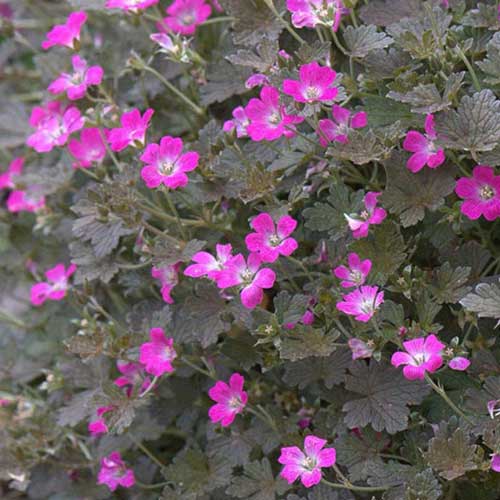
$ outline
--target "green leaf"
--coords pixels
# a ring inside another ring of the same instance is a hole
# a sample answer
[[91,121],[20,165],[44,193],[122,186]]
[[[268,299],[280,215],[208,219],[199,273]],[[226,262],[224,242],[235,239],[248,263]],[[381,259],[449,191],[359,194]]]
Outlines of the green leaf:
[[83,420],[89,418],[92,414],[94,409],[93,405],[90,405],[96,393],[96,389],[89,389],[76,394],[72,397],[71,401],[58,411],[57,420],[57,424],[61,426],[69,426],[73,427]]
[[363,25],[357,28],[352,26],[348,26],[343,33],[344,39],[350,56],[356,58],[365,58],[371,51],[379,49],[384,49],[393,43],[393,40],[383,32],[377,32],[376,26],[372,25],[367,26]]
[[438,500],[441,496],[442,492],[442,488],[439,482],[434,475],[431,469],[426,469],[423,471],[418,473],[406,484],[404,500]]
[[279,47],[277,41],[271,41],[267,39],[263,39],[256,48],[256,51],[244,49],[237,50],[237,52],[226,57],[232,64],[250,67],[261,73],[265,73],[269,71],[276,62]]
[[301,325],[297,325],[294,329],[284,334],[279,348],[280,352],[280,357],[285,360],[296,361],[313,356],[327,356],[335,350],[335,342],[340,334],[336,331],[332,331],[325,333],[321,330],[315,329]]
[[446,111],[436,115],[435,122],[439,143],[451,149],[470,151],[473,156],[482,151],[491,151],[500,140],[500,103],[493,92],[488,89],[469,96],[463,96],[457,111]]
[[430,289],[439,304],[446,303],[456,304],[470,289],[470,287],[464,286],[467,282],[471,271],[471,267],[460,267],[453,269],[450,264],[447,262],[439,268],[435,270],[432,284]]
[[471,26],[475,28],[487,28],[491,30],[498,30],[500,27],[500,23],[498,19],[498,11],[496,5],[491,4],[491,5],[479,2],[474,10],[469,8],[462,20],[462,24],[466,26]]
[[250,500],[275,500],[277,495],[281,495],[290,488],[283,479],[279,478],[275,479],[268,459],[266,457],[261,461],[255,461],[248,464],[244,467],[243,475],[233,477],[231,484],[226,490],[226,494],[231,495],[235,498]]
[[380,26],[387,26],[398,21],[403,18],[416,16],[421,10],[421,0],[371,0],[367,5],[363,5],[360,9],[360,16],[363,21],[368,24],[374,24]]
[[500,319],[500,287],[498,283],[481,283],[476,286],[475,290],[464,297],[460,302],[463,307],[470,311],[477,313],[479,317],[483,317]]
[[349,428],[364,427],[370,424],[374,430],[379,431],[385,430],[390,434],[394,434],[407,428],[408,424],[409,409],[407,405],[420,403],[429,392],[429,388],[423,383],[406,380],[398,369],[378,363],[372,360],[368,365],[363,362],[354,362],[349,369],[349,373],[346,377],[346,389],[362,397],[357,398],[353,393],[353,398],[344,404],[343,410],[346,414],[344,420]]
[[202,250],[206,246],[206,241],[202,241],[194,239],[182,245],[174,240],[160,238],[155,243],[152,253],[154,265],[160,267],[176,264],[178,262],[188,262],[192,259],[193,255]]
[[493,85],[500,83],[500,32],[496,32],[488,43],[487,46],[487,57],[482,61],[478,61],[477,64],[483,72],[487,74],[485,81]]
[[9,103],[2,103],[3,105],[0,114],[0,148],[13,148],[24,145],[26,139],[33,131],[29,126],[29,117],[27,114],[25,107],[19,104]]
[[394,152],[390,160],[383,164],[386,171],[387,183],[385,190],[380,198],[381,204],[391,212],[400,216],[402,227],[409,227],[424,219],[426,209],[433,212],[444,205],[446,196],[452,193],[455,187],[455,179],[450,169],[444,168],[433,170],[426,168],[415,174],[406,168],[407,154]]
[[322,483],[321,483],[311,488],[307,493],[303,493],[308,496],[299,496],[295,494],[291,494],[286,497],[286,500],[354,500],[354,498],[350,491],[346,490],[342,490],[338,491],[327,485]]
[[256,444],[241,428],[238,428],[233,425],[230,432],[230,435],[217,435],[208,441],[207,450],[208,457],[225,458],[233,466],[244,465],[249,462],[250,453],[252,449]]
[[105,0],[68,0],[72,8],[76,10],[97,10],[101,12],[105,12]]
[[301,391],[314,382],[324,381],[325,386],[329,389],[343,382],[347,368],[351,362],[352,358],[350,350],[343,349],[333,352],[330,356],[309,358],[296,362],[286,364],[283,379],[286,383],[292,386],[297,386]]
[[298,323],[308,308],[310,298],[306,295],[299,294],[291,296],[287,291],[281,291],[274,299],[274,303],[275,313],[278,320],[279,324],[284,325],[288,323]]
[[110,255],[102,258],[97,258],[94,254],[93,248],[87,243],[83,243],[79,241],[75,241],[69,245],[70,252],[72,257],[72,263],[77,264],[77,269],[74,280],[76,284],[83,284],[86,280],[91,281],[98,279],[104,283],[109,283],[119,270],[119,268],[114,256]]

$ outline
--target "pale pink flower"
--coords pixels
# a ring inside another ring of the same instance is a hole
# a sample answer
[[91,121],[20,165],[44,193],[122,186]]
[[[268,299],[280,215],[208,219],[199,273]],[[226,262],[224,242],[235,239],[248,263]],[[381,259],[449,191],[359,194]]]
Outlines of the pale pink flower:
[[13,178],[20,175],[22,173],[24,162],[24,157],[17,157],[12,160],[8,168],[4,173],[0,174],[0,189],[14,189],[15,185]]
[[365,342],[359,339],[355,338],[350,338],[348,341],[348,345],[352,352],[352,359],[354,360],[358,359],[371,358],[374,351],[374,347],[369,345]]
[[28,137],[26,144],[34,149],[39,153],[50,152],[55,146],[64,146],[69,138],[70,134],[83,128],[84,124],[84,119],[81,115],[80,111],[74,106],[64,109],[59,101],[51,101],[44,107],[36,106],[32,111],[29,123],[36,131]]
[[178,356],[173,346],[173,339],[166,337],[163,328],[152,328],[150,331],[150,342],[143,343],[140,347],[140,355],[139,360],[144,366],[147,372],[157,377],[162,375],[165,373],[170,373],[174,371],[174,367],[172,365],[172,361]]
[[266,75],[258,73],[252,75],[246,80],[245,85],[246,89],[251,89],[257,87],[270,84],[269,78]]
[[242,254],[238,254],[226,263],[226,268],[221,271],[217,279],[217,286],[223,289],[238,286],[240,287],[241,301],[244,306],[249,309],[253,309],[262,302],[263,296],[263,289],[269,289],[273,287],[276,277],[275,273],[271,269],[265,268],[259,270],[262,260],[258,254],[250,254],[246,263]]
[[112,129],[110,130],[108,140],[113,151],[121,151],[130,145],[142,148],[145,141],[145,137],[147,129],[149,126],[151,118],[154,113],[154,109],[148,109],[141,118],[141,112],[137,109],[132,109],[131,111],[124,113],[121,117],[121,127]]
[[398,351],[393,354],[391,360],[392,365],[396,367],[404,365],[403,372],[404,377],[409,380],[424,379],[426,372],[433,373],[439,369],[443,363],[442,352],[446,345],[442,343],[432,334],[423,339],[423,337],[403,342],[403,346],[406,352]]
[[252,220],[250,225],[255,232],[248,234],[245,238],[245,242],[248,249],[252,252],[258,253],[263,262],[269,263],[274,262],[278,259],[280,255],[289,256],[298,248],[298,244],[296,240],[290,236],[295,230],[298,222],[290,216],[281,216],[276,225],[270,214],[266,213],[261,213]]
[[364,284],[372,266],[371,259],[361,260],[357,253],[348,253],[348,261],[349,267],[344,266],[342,265],[335,268],[333,272],[336,277],[342,280],[340,285],[345,288],[358,287]]
[[333,31],[337,31],[343,14],[348,10],[344,8],[341,0],[287,0],[287,8],[292,14],[292,22],[295,27],[308,27],[313,28],[319,24],[331,27]]
[[163,19],[163,24],[171,31],[183,35],[192,35],[195,33],[197,26],[201,24],[208,19],[211,13],[211,7],[203,0],[175,0],[166,10],[168,16]]
[[251,139],[255,141],[267,140],[270,141],[280,138],[281,136],[292,137],[296,134],[294,125],[302,122],[305,118],[294,115],[288,115],[284,107],[279,100],[279,92],[275,87],[266,86],[261,89],[260,98],[252,98],[245,108],[246,114],[250,121],[250,125],[247,128],[247,132]]
[[378,196],[382,193],[378,192],[367,192],[364,198],[364,202],[366,210],[363,211],[359,214],[344,215],[352,232],[355,239],[366,237],[368,234],[369,226],[381,224],[387,215],[384,209],[376,206]]
[[150,35],[150,39],[159,45],[162,51],[168,54],[175,53],[177,48],[176,44],[174,43],[172,39],[168,34],[164,33],[155,33]]
[[6,205],[9,212],[14,213],[25,211],[28,212],[37,212],[45,207],[45,197],[41,195],[34,189],[27,190],[15,190],[10,193],[7,199]]
[[215,385],[208,391],[209,397],[217,403],[210,407],[208,414],[211,421],[214,423],[220,422],[223,427],[229,426],[234,420],[237,414],[242,412],[248,400],[248,395],[243,389],[244,381],[244,377],[237,373],[233,373],[230,378],[229,385],[222,381],[217,381]]
[[449,0],[441,0],[441,5],[446,8],[449,8]]
[[150,378],[145,376],[144,368],[140,363],[134,362],[117,361],[117,368],[121,375],[113,381],[115,385],[121,388],[125,388],[127,396],[130,397],[135,387],[140,386],[140,393],[141,393],[148,389],[151,383]]
[[336,461],[336,452],[335,448],[324,448],[327,441],[318,437],[313,435],[305,436],[304,445],[304,451],[295,446],[281,448],[281,453],[278,462],[284,466],[280,474],[289,484],[293,483],[300,477],[302,483],[307,489],[319,483],[322,478],[322,468],[328,468],[333,466]]
[[458,356],[459,357],[455,357],[448,362],[448,366],[452,369],[458,371],[465,371],[470,366],[471,362],[466,358]]
[[150,34],[150,39],[156,43],[160,47],[159,52],[166,54],[168,58],[176,62],[181,62],[188,63],[193,59],[193,54],[189,48],[190,40],[180,37],[172,37],[165,33],[156,33],[151,35]]
[[119,485],[128,488],[134,486],[135,480],[133,469],[128,469],[119,452],[115,451],[101,459],[101,468],[98,474],[98,484],[106,484],[111,491],[115,491]]
[[434,169],[441,165],[445,160],[445,156],[444,151],[436,146],[434,141],[438,138],[435,130],[433,114],[427,114],[425,122],[425,130],[426,134],[424,135],[416,131],[409,131],[403,143],[403,148],[408,151],[414,153],[409,159],[407,163],[407,168],[414,173],[418,172],[426,165],[430,168]]
[[60,94],[66,92],[68,99],[73,100],[82,99],[85,95],[88,87],[92,85],[99,85],[102,81],[104,72],[101,66],[94,66],[88,67],[87,62],[78,55],[72,56],[72,65],[74,70],[73,74],[63,73],[48,86],[48,91],[53,94]]
[[97,416],[97,419],[89,422],[88,426],[88,430],[92,436],[96,436],[107,433],[109,430],[107,426],[106,422],[103,416],[114,409],[114,406],[105,406],[97,408],[96,412]]
[[491,455],[491,469],[496,472],[500,472],[500,454],[496,453]]
[[356,321],[367,322],[372,318],[376,311],[384,301],[384,292],[379,290],[377,286],[361,286],[360,288],[344,296],[342,301],[336,304],[337,309],[345,313],[345,314],[355,316]]
[[158,4],[159,0],[107,0],[105,7],[108,9],[120,9],[126,11],[136,12]]
[[500,176],[494,175],[494,169],[489,166],[478,165],[473,169],[472,178],[465,177],[458,179],[455,189],[456,194],[461,198],[465,200],[462,204],[460,209],[462,213],[472,220],[476,220],[482,215],[487,221],[492,221],[500,216]]
[[285,60],[291,60],[291,58],[290,54],[287,53],[286,50],[282,49],[278,51],[278,55]]
[[32,286],[31,291],[31,301],[34,306],[39,306],[47,300],[53,300],[58,301],[63,299],[66,295],[69,285],[68,281],[71,276],[76,270],[76,266],[72,263],[66,271],[64,264],[61,263],[45,272],[47,282],[41,282]]
[[239,138],[247,136],[247,128],[250,122],[246,114],[245,109],[241,106],[236,107],[232,113],[233,119],[224,122],[223,127],[224,132],[230,132],[236,129],[236,136]]
[[332,109],[333,121],[329,119],[325,119],[319,120],[318,127],[318,132],[320,144],[325,147],[331,142],[338,142],[342,144],[348,143],[349,130],[363,128],[367,126],[367,112],[358,112],[351,115],[350,111],[340,106],[335,104]]
[[335,85],[335,81],[337,74],[334,70],[326,66],[321,66],[315,61],[299,67],[299,80],[285,79],[283,82],[283,92],[293,97],[295,101],[303,103],[309,103],[331,101],[338,95],[338,89]]
[[232,246],[229,244],[226,245],[216,244],[216,257],[207,252],[197,252],[191,259],[196,263],[187,267],[184,271],[184,275],[195,278],[199,278],[205,276],[212,280],[217,280],[222,270],[224,270],[226,264],[232,257]]
[[182,153],[183,147],[183,139],[166,136],[160,140],[160,144],[149,144],[140,158],[147,165],[141,169],[141,176],[148,188],[155,188],[163,184],[171,189],[175,189],[186,186],[189,180],[186,172],[196,169],[199,161],[199,154],[196,152],[190,152]]
[[166,303],[173,304],[174,302],[171,296],[171,292],[178,283],[178,274],[180,263],[175,264],[166,266],[161,268],[153,267],[151,272],[152,277],[158,279],[161,284],[161,292],[163,299]]
[[220,4],[218,0],[210,0],[210,2],[213,6],[216,11],[219,12],[223,12],[224,10]]
[[[106,147],[100,132],[99,128],[88,128],[82,130],[80,134],[80,141],[74,138],[69,141],[68,145],[68,149],[71,155],[78,161],[73,164],[73,168],[88,168],[95,164],[100,164],[106,156]],[[107,131],[103,131],[104,137],[106,137]]]
[[488,401],[487,405],[487,409],[490,417],[493,419],[498,416],[500,416],[500,408],[496,408],[500,403],[500,399],[496,400],[492,400]]
[[59,45],[60,46],[65,46],[73,49],[77,48],[78,43],[80,39],[80,32],[87,19],[87,14],[81,10],[70,14],[65,24],[63,25],[57,25],[50,31],[46,34],[46,39],[41,43],[42,48],[46,50],[53,46]]

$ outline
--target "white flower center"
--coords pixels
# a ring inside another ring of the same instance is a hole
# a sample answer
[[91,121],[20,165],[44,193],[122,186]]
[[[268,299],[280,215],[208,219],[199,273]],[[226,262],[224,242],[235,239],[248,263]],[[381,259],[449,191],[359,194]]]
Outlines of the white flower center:
[[228,402],[229,407],[235,410],[241,408],[241,401],[239,397],[235,395],[236,396],[231,397],[229,401]]
[[186,12],[188,13],[183,14],[180,19],[181,23],[182,24],[186,26],[189,25],[193,24],[195,22],[195,18],[194,13],[190,12]]
[[281,121],[281,117],[278,111],[274,111],[268,118],[268,123],[271,125],[278,125]]
[[274,234],[269,237],[269,244],[273,247],[274,247],[278,246],[281,242],[280,238],[275,234]]
[[411,363],[415,366],[419,366],[427,361],[428,357],[426,353],[417,353],[419,354],[412,355],[414,362],[415,363]]
[[161,163],[159,169],[161,174],[167,176],[172,174],[175,166],[175,163],[171,161],[166,161]]
[[357,270],[352,270],[350,273],[350,278],[352,282],[357,283],[361,283],[363,276],[361,272]]
[[495,196],[495,192],[492,187],[488,185],[485,185],[480,188],[479,194],[481,199],[485,201],[489,200]]
[[303,468],[309,471],[312,471],[317,466],[317,462],[316,458],[308,456],[303,460],[302,464]]
[[360,308],[363,313],[368,314],[372,313],[374,310],[374,306],[373,301],[366,299],[364,299],[361,304]]
[[363,220],[367,220],[370,216],[370,214],[365,210],[363,211],[362,211],[360,215]]
[[244,285],[246,286],[251,284],[253,280],[254,274],[253,272],[248,269],[245,269],[240,275]]
[[320,96],[321,92],[317,87],[308,87],[305,92],[307,100],[308,99],[316,99]]

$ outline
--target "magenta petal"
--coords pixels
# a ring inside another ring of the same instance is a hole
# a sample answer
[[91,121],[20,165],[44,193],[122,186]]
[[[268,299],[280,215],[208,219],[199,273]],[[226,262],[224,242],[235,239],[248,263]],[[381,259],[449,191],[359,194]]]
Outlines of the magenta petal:
[[427,151],[427,140],[424,135],[419,132],[415,131],[409,131],[403,143],[403,148],[408,151],[413,152],[420,152]]
[[272,288],[276,279],[276,275],[274,271],[267,268],[259,270],[254,279],[253,284],[261,288],[266,288],[264,289]]
[[318,463],[319,467],[330,467],[335,464],[336,460],[336,450],[333,448],[328,448],[321,450],[318,455]]
[[309,488],[317,484],[321,481],[322,476],[321,472],[319,468],[315,468],[312,472],[307,471],[302,473],[301,478],[302,484],[307,488]]
[[408,353],[402,352],[396,352],[392,355],[391,360],[391,364],[396,367],[399,367],[400,365],[407,364],[413,361],[413,359]]
[[251,226],[254,230],[258,232],[258,233],[271,234],[275,232],[275,225],[273,220],[271,216],[267,213],[261,213],[251,221]]
[[262,301],[263,297],[263,289],[255,285],[251,285],[244,288],[241,292],[241,301],[244,306],[248,309],[253,309],[259,305]]
[[307,456],[317,456],[322,448],[324,447],[327,442],[325,439],[318,438],[318,436],[310,435],[305,437],[304,444],[304,450]]
[[409,380],[423,380],[425,377],[425,368],[422,366],[416,366],[408,365],[403,368],[403,375]]
[[282,239],[287,237],[295,231],[297,224],[296,220],[289,216],[284,216],[279,219],[277,227],[277,235]]
[[407,167],[411,172],[415,173],[421,170],[426,164],[429,157],[427,151],[422,153],[415,153],[408,159],[407,163]]

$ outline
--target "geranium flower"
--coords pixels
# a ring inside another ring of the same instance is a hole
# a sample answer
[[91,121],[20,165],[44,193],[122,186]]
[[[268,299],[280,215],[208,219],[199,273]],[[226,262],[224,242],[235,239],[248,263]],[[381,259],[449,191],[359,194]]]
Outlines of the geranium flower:
[[442,352],[446,345],[442,343],[432,334],[424,338],[418,338],[403,342],[403,346],[406,352],[398,351],[393,354],[391,360],[391,364],[396,367],[404,365],[403,372],[404,377],[409,380],[424,379],[426,372],[432,373],[439,369],[443,363]]
[[252,75],[246,80],[245,85],[246,89],[251,89],[257,87],[270,84],[269,78],[266,75],[258,73]]
[[81,10],[70,14],[65,24],[61,25],[57,25],[50,31],[46,34],[46,39],[41,43],[42,48],[46,50],[53,46],[59,45],[68,47],[75,50],[80,39],[80,32],[87,19],[87,14]]
[[220,422],[223,427],[229,426],[234,420],[237,414],[242,412],[248,400],[248,395],[243,389],[244,381],[244,377],[237,373],[233,373],[230,378],[229,385],[222,381],[217,381],[215,385],[208,391],[209,397],[217,403],[209,408],[209,418],[214,423]]
[[226,263],[226,268],[222,270],[217,279],[217,283],[218,287],[223,289],[238,286],[240,287],[241,301],[244,306],[249,309],[253,309],[262,302],[263,296],[263,289],[268,289],[273,287],[276,277],[275,273],[270,268],[259,269],[262,261],[259,255],[255,254],[250,254],[246,263],[242,254],[238,254]]
[[117,361],[117,368],[121,375],[113,381],[115,385],[121,388],[125,388],[127,396],[130,397],[135,387],[140,385],[140,394],[149,388],[151,382],[149,377],[145,377],[144,367],[140,363],[132,362]]
[[233,119],[224,122],[223,127],[224,132],[230,132],[236,129],[236,136],[239,138],[244,137],[248,137],[247,128],[250,122],[246,114],[245,109],[241,106],[236,107],[232,113]]
[[303,103],[309,103],[331,101],[338,95],[338,88],[334,86],[337,73],[327,66],[321,66],[315,61],[310,63],[300,66],[299,73],[299,81],[289,79],[285,79],[283,83],[283,92],[293,97],[295,101]]
[[206,4],[204,0],[175,0],[166,10],[168,16],[163,19],[163,24],[171,31],[183,35],[192,35],[195,33],[197,26],[201,24],[208,19],[211,13],[211,9],[210,5]]
[[496,472],[500,472],[500,454],[496,453],[491,455],[491,469]]
[[487,405],[487,409],[491,419],[493,419],[498,416],[500,416],[500,408],[496,408],[498,407],[496,406],[500,404],[500,399],[496,400],[492,400],[488,401]]
[[50,152],[54,147],[65,145],[71,133],[80,130],[84,125],[84,119],[81,115],[80,111],[75,107],[70,107],[63,109],[60,102],[56,101],[48,102],[45,107],[37,106],[32,111],[29,123],[36,131],[28,137],[26,144],[34,149],[39,153]]
[[324,448],[327,441],[318,437],[313,435],[305,436],[304,445],[304,451],[295,446],[281,448],[281,453],[278,462],[284,466],[280,474],[289,484],[293,483],[300,477],[302,483],[307,489],[319,483],[322,478],[321,468],[328,468],[334,465],[336,461],[336,452],[335,448]]
[[279,219],[276,226],[270,214],[266,213],[261,213],[251,221],[250,225],[256,232],[248,234],[245,238],[245,242],[249,251],[258,253],[263,262],[269,263],[274,262],[278,259],[280,255],[289,256],[298,248],[298,242],[293,238],[289,237],[293,232],[297,225],[297,221],[289,216],[284,216]]
[[7,189],[5,188],[13,189],[15,186],[13,179],[14,177],[18,176],[22,173],[24,162],[24,157],[17,157],[12,160],[8,168],[4,173],[0,174],[0,189]]
[[374,347],[368,343],[356,338],[350,338],[348,341],[348,345],[352,352],[352,360],[360,359],[371,358],[374,351]]
[[352,232],[355,239],[366,237],[368,234],[369,226],[373,224],[376,225],[381,224],[387,215],[384,209],[376,206],[378,196],[382,193],[378,192],[367,192],[364,198],[364,202],[366,210],[358,214],[344,215]]
[[416,131],[409,131],[402,146],[406,150],[414,153],[409,159],[407,163],[408,169],[414,173],[418,172],[426,165],[430,168],[436,168],[442,164],[445,160],[445,155],[443,149],[437,148],[434,142],[437,138],[434,125],[434,118],[432,114],[427,114],[425,122],[425,128],[426,136]]
[[361,286],[360,288],[344,296],[342,301],[336,304],[337,309],[349,315],[355,316],[355,320],[362,322],[368,322],[373,316],[378,308],[384,301],[384,292],[379,290],[377,286]]
[[173,346],[173,338],[166,338],[165,334],[162,328],[152,328],[150,331],[150,338],[151,342],[146,342],[140,346],[140,354],[139,361],[144,365],[147,372],[157,377],[162,375],[165,373],[170,373],[174,371],[172,364],[172,361],[178,356]]
[[448,362],[448,367],[456,371],[465,371],[470,366],[471,362],[467,358],[458,356],[459,357],[455,357]]
[[104,72],[102,67],[97,65],[88,67],[87,62],[78,55],[72,56],[72,65],[75,72],[71,74],[63,73],[48,86],[48,91],[53,94],[60,94],[66,92],[68,99],[73,100],[82,99],[85,95],[88,87],[92,85],[99,85],[102,81]]
[[135,483],[134,473],[132,469],[128,469],[119,452],[115,451],[101,459],[101,467],[98,476],[98,484],[105,484],[111,491],[115,491],[119,485],[127,488],[132,487]]
[[195,278],[206,277],[215,281],[220,275],[221,271],[225,269],[225,265],[232,257],[232,246],[229,244],[226,245],[216,244],[216,257],[207,252],[197,252],[191,259],[196,263],[187,267],[184,271],[184,275]]
[[500,216],[500,176],[494,175],[494,169],[489,166],[478,165],[473,169],[472,178],[465,177],[458,179],[455,189],[456,194],[461,198],[465,200],[460,207],[462,213],[472,220],[476,220],[482,215],[487,221],[492,221]]
[[37,212],[45,207],[45,197],[39,194],[35,189],[30,190],[15,190],[10,193],[7,199],[6,205],[9,212],[14,213],[25,211],[28,212]]
[[88,430],[91,435],[95,437],[96,436],[107,433],[109,430],[106,423],[105,418],[104,420],[103,415],[113,410],[115,406],[105,406],[97,408],[96,414],[98,418],[88,423]]
[[150,39],[156,43],[160,47],[159,51],[167,55],[172,61],[188,63],[191,59],[191,53],[189,49],[189,41],[180,37],[173,38],[165,33],[155,33],[150,35]]
[[107,0],[105,7],[108,9],[120,9],[126,11],[136,12],[158,4],[159,0]]
[[[88,128],[82,130],[80,134],[80,141],[74,138],[69,141],[68,145],[68,149],[71,155],[78,161],[73,164],[73,168],[88,168],[95,164],[100,164],[106,156],[106,147],[100,132],[99,128]],[[102,133],[106,136],[107,130]]]
[[329,119],[323,119],[318,121],[318,132],[320,144],[325,147],[331,142],[335,141],[344,144],[348,143],[348,137],[350,130],[367,127],[367,112],[358,112],[353,114],[352,117],[350,111],[338,105],[333,105],[332,111],[333,121]]
[[147,165],[141,169],[141,175],[148,188],[155,188],[162,184],[171,189],[175,189],[186,186],[188,182],[187,172],[194,170],[198,166],[199,156],[198,152],[189,152],[182,154],[183,146],[183,139],[166,136],[160,140],[160,144],[149,144],[140,158]]
[[161,268],[153,267],[152,270],[152,277],[158,279],[161,284],[161,292],[163,299],[166,303],[173,304],[174,302],[171,296],[171,292],[178,283],[178,271],[180,266],[180,262],[176,264],[167,266]]
[[371,260],[367,259],[362,261],[357,253],[348,253],[348,261],[349,267],[347,267],[342,265],[335,268],[333,272],[336,277],[342,280],[340,285],[345,288],[358,287],[364,284],[372,266]]
[[296,27],[300,28],[305,27],[313,28],[319,24],[331,27],[333,31],[337,31],[340,24],[341,18],[345,10],[341,0],[287,0],[287,8],[292,14],[292,24]]
[[250,121],[250,125],[247,128],[247,132],[251,139],[255,141],[267,140],[270,141],[277,139],[282,136],[291,137],[295,136],[294,125],[302,122],[304,118],[294,115],[287,115],[285,108],[279,101],[279,92],[275,87],[265,86],[260,93],[260,99],[252,98],[245,108],[246,114]]
[[64,264],[61,263],[45,272],[45,275],[48,281],[38,283],[32,286],[31,291],[31,301],[33,305],[38,306],[42,304],[47,300],[51,300],[58,301],[63,299],[66,295],[69,286],[68,281],[71,276],[76,270],[76,265],[71,264],[66,271]]
[[[303,324],[304,325],[312,325],[314,322],[315,317],[313,312],[309,309],[305,311],[305,312],[302,316],[299,322]],[[294,329],[297,324],[298,323],[290,322],[285,324],[284,323],[284,328],[289,329]]]
[[113,151],[121,151],[131,145],[142,148],[145,141],[145,137],[151,118],[154,113],[154,109],[148,109],[141,118],[141,112],[137,109],[132,109],[131,111],[124,113],[121,117],[121,123],[122,127],[116,128],[110,130],[108,140]]

